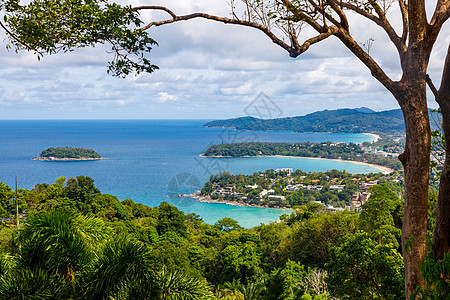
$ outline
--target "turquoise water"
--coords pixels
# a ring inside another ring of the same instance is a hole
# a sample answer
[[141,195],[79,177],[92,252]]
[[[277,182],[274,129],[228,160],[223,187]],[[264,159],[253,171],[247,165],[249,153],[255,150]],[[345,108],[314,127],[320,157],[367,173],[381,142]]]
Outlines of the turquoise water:
[[[212,223],[225,216],[237,219],[242,226],[249,227],[276,220],[285,210],[259,208],[237,207],[221,204],[199,203],[188,197],[179,198],[174,195],[191,193],[201,188],[211,175],[224,171],[246,174],[269,169],[284,168],[300,169],[306,171],[325,171],[331,169],[346,170],[352,173],[378,172],[376,168],[356,163],[297,158],[277,157],[237,158],[206,158],[198,156],[212,143],[253,141],[270,142],[360,142],[373,140],[372,136],[361,134],[304,134],[288,132],[253,132],[201,127],[208,120],[65,120],[63,121],[0,121],[0,180],[13,187],[15,175],[18,177],[19,187],[31,189],[36,183],[51,183],[61,176],[69,177],[83,175],[92,177],[97,187],[104,193],[115,195],[122,199],[129,198],[147,205],[156,206],[162,201],[168,201],[186,212],[196,212],[207,222]],[[30,158],[38,155],[45,148],[59,146],[90,147],[109,159],[97,161],[73,162],[54,162],[34,161]]]

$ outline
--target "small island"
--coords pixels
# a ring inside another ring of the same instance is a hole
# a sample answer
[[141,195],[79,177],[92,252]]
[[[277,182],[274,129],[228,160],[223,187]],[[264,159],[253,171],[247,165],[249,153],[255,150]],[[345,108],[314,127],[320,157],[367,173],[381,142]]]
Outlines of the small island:
[[77,161],[96,160],[105,159],[92,149],[76,147],[53,147],[45,150],[41,152],[40,156],[32,158],[34,160],[49,161]]

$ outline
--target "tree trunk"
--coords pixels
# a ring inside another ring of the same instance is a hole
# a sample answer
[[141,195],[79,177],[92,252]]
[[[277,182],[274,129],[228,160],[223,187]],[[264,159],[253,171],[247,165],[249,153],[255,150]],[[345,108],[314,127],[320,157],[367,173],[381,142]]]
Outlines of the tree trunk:
[[416,75],[416,77],[412,76],[408,79],[403,79],[399,82],[394,94],[401,107],[404,116],[406,131],[406,140],[405,151],[399,157],[404,166],[405,174],[405,195],[404,216],[402,232],[402,249],[405,266],[405,288],[406,298],[409,299],[417,286],[423,285],[423,281],[420,269],[421,263],[424,259],[427,251],[426,241],[428,202],[429,164],[430,158],[431,135],[426,98],[426,89],[425,74],[421,77]]
[[435,225],[433,233],[433,253],[435,258],[442,258],[445,253],[449,252],[450,238],[450,154],[449,150],[450,142],[450,44],[448,50],[441,82],[441,86],[436,96],[436,100],[441,108],[442,116],[442,128],[444,133],[445,143],[445,149],[446,155],[444,165],[440,179],[439,193],[435,211]]

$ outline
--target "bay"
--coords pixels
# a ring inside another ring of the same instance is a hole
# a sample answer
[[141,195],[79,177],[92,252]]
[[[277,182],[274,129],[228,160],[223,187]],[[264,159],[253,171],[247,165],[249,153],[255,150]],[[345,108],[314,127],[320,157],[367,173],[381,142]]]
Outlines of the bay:
[[[283,157],[231,158],[205,158],[199,156],[210,144],[253,141],[268,142],[352,142],[359,143],[373,140],[373,136],[362,134],[343,134],[239,131],[230,129],[201,127],[209,120],[17,120],[13,121],[2,120],[0,124],[0,181],[13,187],[15,175],[18,177],[19,187],[30,189],[37,183],[51,183],[61,176],[70,177],[84,175],[93,178],[97,187],[104,193],[112,194],[122,200],[127,198],[152,206],[157,206],[162,201],[167,201],[188,213],[194,212],[200,215],[207,223],[213,223],[225,216],[237,219],[242,226],[249,227],[276,220],[280,215],[289,211],[276,209],[239,207],[222,204],[200,203],[189,197],[178,197],[178,194],[188,194],[200,189],[212,174],[228,171],[234,174],[248,174],[269,169],[284,168],[300,169],[304,171],[324,171],[332,169],[345,170],[351,173],[364,173],[381,171],[371,166],[346,162]],[[42,150],[59,146],[84,147],[93,149],[108,159],[96,161],[62,162],[33,161],[31,158],[39,155]]]

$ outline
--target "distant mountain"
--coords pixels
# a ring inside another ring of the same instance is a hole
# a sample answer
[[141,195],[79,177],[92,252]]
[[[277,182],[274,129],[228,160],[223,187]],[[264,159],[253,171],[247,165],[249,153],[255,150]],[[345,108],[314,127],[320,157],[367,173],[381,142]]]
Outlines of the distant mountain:
[[359,112],[366,113],[373,113],[377,112],[369,108],[365,107],[363,107],[359,108],[353,109]]
[[222,127],[249,130],[276,131],[313,132],[352,133],[358,133],[377,132],[393,134],[403,133],[405,129],[402,113],[400,109],[377,112],[365,107],[354,109],[346,109],[328,110],[320,111],[301,116],[273,119],[260,119],[252,117],[243,117],[231,119],[211,121],[204,125],[207,127]]

